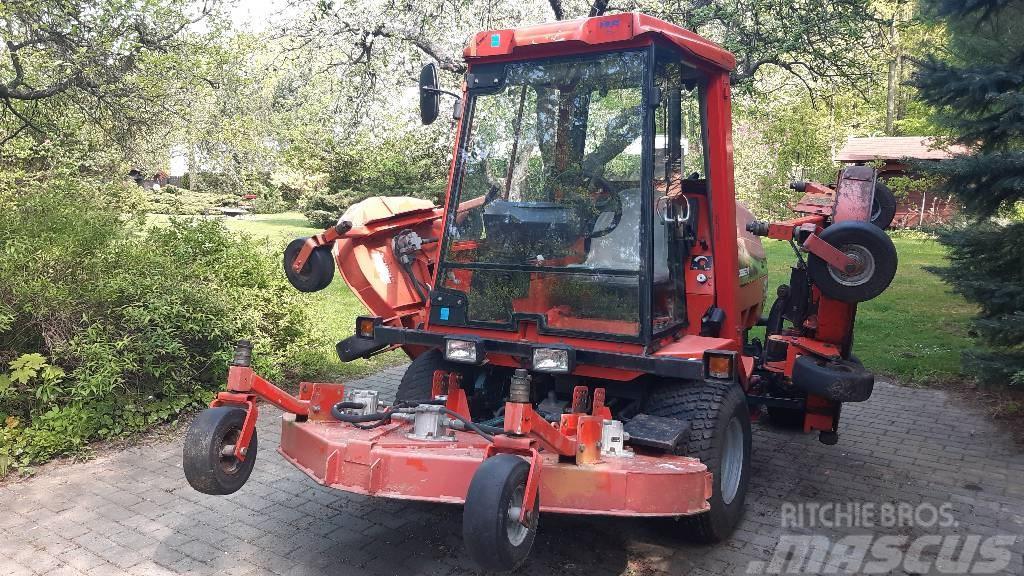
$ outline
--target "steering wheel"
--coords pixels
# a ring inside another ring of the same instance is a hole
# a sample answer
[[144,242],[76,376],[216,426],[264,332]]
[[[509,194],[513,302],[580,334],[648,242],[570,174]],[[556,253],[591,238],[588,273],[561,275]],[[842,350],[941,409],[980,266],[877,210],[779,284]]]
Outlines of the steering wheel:
[[620,195],[608,181],[600,176],[595,176],[590,182],[598,188],[593,195],[593,200],[594,206],[600,214],[611,212],[613,216],[612,220],[608,225],[587,234],[587,238],[598,238],[606,235],[613,231],[619,224],[621,220],[623,209]]

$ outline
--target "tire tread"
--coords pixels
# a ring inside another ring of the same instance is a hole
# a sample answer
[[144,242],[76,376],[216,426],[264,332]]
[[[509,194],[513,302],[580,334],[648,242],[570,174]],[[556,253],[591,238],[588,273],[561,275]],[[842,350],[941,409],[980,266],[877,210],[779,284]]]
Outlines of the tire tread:
[[423,400],[430,399],[434,371],[445,368],[445,362],[440,350],[429,350],[416,357],[409,366],[402,377],[396,393],[396,401]]
[[[678,454],[698,458],[710,468],[717,465],[718,455],[714,449],[716,444],[715,432],[719,414],[727,402],[739,400],[746,404],[745,396],[739,386],[730,382],[703,381],[690,383],[672,382],[661,385],[654,389],[648,397],[646,413],[657,416],[672,417],[690,420],[690,432],[687,442],[677,450]],[[689,538],[700,543],[714,543],[722,539],[713,526],[710,513],[681,517],[680,522]],[[738,399],[729,397],[739,395]]]

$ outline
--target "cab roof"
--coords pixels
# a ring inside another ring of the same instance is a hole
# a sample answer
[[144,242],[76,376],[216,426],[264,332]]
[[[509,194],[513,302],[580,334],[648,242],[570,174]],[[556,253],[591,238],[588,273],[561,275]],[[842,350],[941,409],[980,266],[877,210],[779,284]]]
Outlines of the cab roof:
[[464,56],[468,62],[494,57],[542,54],[550,57],[554,52],[571,54],[596,45],[626,42],[646,37],[658,37],[675,45],[703,64],[727,72],[733,70],[736,65],[735,57],[725,49],[693,32],[651,16],[635,12],[629,12],[603,16],[542,24],[513,29],[491,30],[477,33],[465,49]]

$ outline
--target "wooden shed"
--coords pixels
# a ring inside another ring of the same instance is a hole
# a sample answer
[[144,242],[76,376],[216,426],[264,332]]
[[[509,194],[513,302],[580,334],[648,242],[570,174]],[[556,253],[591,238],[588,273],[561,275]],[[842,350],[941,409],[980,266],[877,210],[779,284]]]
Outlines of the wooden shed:
[[[861,165],[873,162],[882,162],[879,177],[884,180],[897,176],[912,176],[906,163],[906,159],[941,161],[966,152],[967,148],[956,145],[945,147],[930,137],[873,137],[851,138],[836,154],[834,160],[845,165]],[[933,190],[911,192],[898,200],[896,216],[893,223],[893,227],[915,227],[924,224],[938,224],[946,222],[957,213],[958,208],[952,198],[945,194],[936,194]]]

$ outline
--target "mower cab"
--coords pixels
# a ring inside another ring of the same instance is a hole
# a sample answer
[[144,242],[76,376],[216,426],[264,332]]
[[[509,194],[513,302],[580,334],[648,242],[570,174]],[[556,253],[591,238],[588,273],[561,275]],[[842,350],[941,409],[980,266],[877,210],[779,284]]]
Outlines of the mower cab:
[[[762,412],[787,417],[828,443],[836,442],[841,403],[868,399],[875,379],[851,355],[856,304],[881,294],[896,273],[896,250],[883,230],[893,199],[869,168],[847,168],[832,188],[811,182],[795,186],[805,195],[788,222],[759,222],[735,201],[729,80],[733,55],[691,32],[642,14],[630,13],[476,34],[465,51],[468,70],[456,105],[457,135],[444,206],[410,198],[372,198],[350,207],[335,227],[288,245],[283,266],[294,287],[306,292],[327,287],[336,269],[372,314],[358,318],[354,336],[338,343],[339,357],[346,362],[400,347],[413,359],[390,406],[373,391],[304,382],[295,398],[251,372],[246,345],[239,346],[227,388],[186,440],[185,471],[192,485],[208,493],[231,493],[247,478],[255,452],[256,398],[285,409],[280,453],[318,482],[355,493],[465,504],[464,534],[469,554],[484,568],[506,570],[521,564],[531,547],[539,512],[685,517],[683,528],[710,542],[726,538],[740,521],[750,470],[750,422]],[[792,243],[797,256],[791,279],[763,317],[768,278],[760,235]],[[422,120],[434,122],[442,95],[433,64],[420,74]]]

